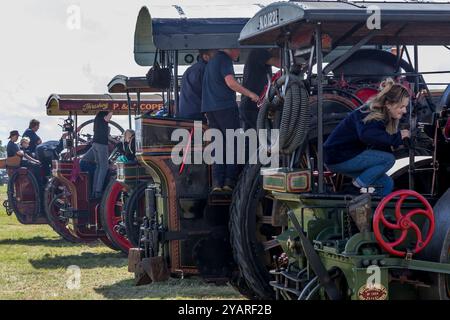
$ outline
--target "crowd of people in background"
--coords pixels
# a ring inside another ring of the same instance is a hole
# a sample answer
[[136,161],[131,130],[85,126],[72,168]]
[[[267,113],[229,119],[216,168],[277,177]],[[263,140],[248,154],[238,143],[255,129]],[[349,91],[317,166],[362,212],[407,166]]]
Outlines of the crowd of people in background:
[[[8,138],[7,151],[7,166],[11,168],[25,167],[29,169],[34,176],[41,187],[45,185],[45,178],[50,175],[51,161],[57,159],[58,155],[64,149],[63,140],[69,136],[65,132],[59,141],[53,141],[43,142],[37,133],[40,126],[40,121],[34,119],[29,122],[29,127],[25,130],[21,136],[18,130],[12,130]],[[89,173],[92,179],[92,193],[91,198],[100,198],[109,166],[109,144],[111,143],[109,126],[109,122],[112,116],[112,112],[108,112],[102,111],[97,114],[94,121],[94,134],[92,143],[88,145],[89,149],[80,159],[80,171]],[[126,162],[130,162],[135,161],[135,132],[129,129],[124,132],[123,139],[115,147],[116,152],[120,154],[117,161]],[[48,159],[48,150],[51,151],[51,159]]]

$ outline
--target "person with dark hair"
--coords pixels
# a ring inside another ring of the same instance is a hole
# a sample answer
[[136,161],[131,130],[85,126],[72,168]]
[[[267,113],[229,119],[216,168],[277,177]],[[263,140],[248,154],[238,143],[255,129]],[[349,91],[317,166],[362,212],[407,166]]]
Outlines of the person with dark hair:
[[96,166],[93,182],[93,191],[91,197],[95,199],[101,198],[105,179],[109,165],[108,161],[109,153],[108,143],[109,139],[109,123],[114,113],[106,111],[99,111],[94,120],[94,135],[92,147],[89,150],[83,157],[87,162],[95,162]]
[[[223,137],[226,137],[226,130],[231,129],[235,130],[240,127],[239,120],[239,113],[236,98],[236,92],[248,97],[256,103],[259,99],[258,95],[239,84],[235,77],[233,62],[237,60],[240,54],[240,49],[222,49],[207,64],[203,81],[202,94],[202,112],[206,112],[209,128],[217,129],[221,131]],[[213,163],[213,192],[230,191],[233,189],[237,179],[238,171],[238,167],[236,163]],[[223,149],[221,150],[224,162],[226,159],[226,147],[227,143],[234,145],[234,153],[236,156],[236,150],[234,141],[224,143]]]
[[410,96],[408,89],[389,78],[381,83],[381,89],[377,95],[360,108],[350,113],[332,132],[324,144],[324,162],[331,171],[344,174],[353,178],[353,191],[359,192],[361,188],[377,187],[376,194],[385,196],[392,192],[394,184],[392,178],[385,173],[394,165],[395,161],[393,150],[403,144],[403,139],[409,138],[410,134],[409,130],[399,130],[398,125],[401,118],[407,112]]
[[32,119],[29,124],[29,128],[25,130],[22,136],[23,137],[28,137],[30,140],[30,145],[28,149],[30,153],[34,154],[36,149],[36,146],[42,143],[42,142],[41,138],[35,133],[39,130],[40,126],[40,122],[36,119]]
[[204,117],[201,111],[202,87],[203,78],[206,66],[209,60],[216,54],[217,50],[205,50],[199,50],[199,61],[191,66],[184,72],[181,83],[180,97],[179,104],[178,117],[199,120],[204,120]]
[[[259,95],[263,92],[265,86],[272,77],[272,65],[279,68],[281,63],[279,56],[274,49],[270,50],[258,48],[251,50],[244,66],[243,79],[243,86]],[[242,96],[239,109],[240,118],[242,123],[243,130],[256,129],[256,125],[258,113],[257,103],[253,101],[247,96]]]

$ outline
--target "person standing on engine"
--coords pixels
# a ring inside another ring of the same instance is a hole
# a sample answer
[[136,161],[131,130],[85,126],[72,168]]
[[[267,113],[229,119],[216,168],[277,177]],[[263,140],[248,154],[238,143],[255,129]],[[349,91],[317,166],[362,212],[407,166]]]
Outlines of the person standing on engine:
[[96,166],[93,182],[93,190],[91,198],[96,199],[101,198],[104,184],[109,165],[108,161],[109,153],[108,143],[109,139],[109,123],[114,113],[105,111],[99,111],[94,120],[94,134],[92,147],[89,150],[83,157],[86,161],[95,162]]
[[[235,130],[239,128],[239,115],[238,106],[236,100],[236,92],[248,97],[253,101],[257,102],[259,98],[257,94],[239,84],[235,78],[233,62],[237,60],[240,53],[240,49],[222,49],[207,64],[204,76],[202,90],[202,112],[206,113],[209,127],[220,130],[225,141],[226,133],[226,129],[231,129]],[[226,148],[227,142],[224,141],[222,153],[224,164],[216,163],[213,164],[213,192],[227,191],[231,191],[234,187],[237,178],[238,168],[236,163],[226,164]],[[236,147],[234,153],[236,156]]]
[[324,144],[324,162],[331,171],[344,174],[354,178],[353,183],[354,191],[359,192],[361,188],[378,187],[375,192],[379,195],[385,196],[392,192],[394,184],[392,178],[385,173],[395,164],[395,158],[392,151],[403,143],[403,139],[410,137],[410,130],[399,130],[398,125],[399,121],[406,112],[410,97],[408,89],[389,78],[381,83],[381,91],[364,105],[349,114],[332,132]]
[[[279,57],[274,54],[278,52],[274,49],[270,50],[258,48],[250,51],[249,55],[244,67],[243,78],[243,86],[256,93],[260,96],[263,91],[265,86],[272,77],[272,66],[280,68],[281,63]],[[247,96],[242,96],[239,109],[241,123],[244,130],[252,129],[256,129],[256,125],[258,113],[257,103],[253,101]]]
[[218,50],[199,50],[199,61],[188,68],[183,75],[181,85],[178,117],[197,120],[204,120],[204,116],[201,111],[202,89],[203,77],[208,61],[213,58],[217,51]]

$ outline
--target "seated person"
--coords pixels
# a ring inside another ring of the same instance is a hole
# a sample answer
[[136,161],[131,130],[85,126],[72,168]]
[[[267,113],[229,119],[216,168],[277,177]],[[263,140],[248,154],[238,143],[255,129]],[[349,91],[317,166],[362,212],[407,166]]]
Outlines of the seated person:
[[121,155],[118,159],[118,161],[123,162],[132,162],[136,161],[136,159],[135,152],[136,154],[135,145],[135,134],[134,130],[128,129],[127,129],[124,134],[123,141],[117,144],[116,146],[117,150]]
[[25,130],[22,136],[24,137],[28,137],[30,141],[28,149],[29,153],[29,154],[34,155],[37,146],[42,143],[42,142],[41,138],[35,133],[39,130],[40,126],[40,122],[36,119],[32,119],[29,124],[29,128]]
[[10,137],[11,140],[8,144],[8,157],[20,156],[20,166],[28,168],[34,175],[37,180],[38,184],[42,187],[43,186],[41,172],[41,163],[30,155],[29,146],[30,141],[28,137],[23,137],[20,142],[20,146],[14,143],[16,142],[19,136],[17,131],[12,131]]
[[392,148],[396,148],[403,144],[402,139],[410,137],[410,132],[406,130],[398,130],[398,122],[406,112],[410,97],[407,89],[402,84],[397,84],[390,78],[381,83],[381,91],[364,105],[351,113],[334,129],[324,144],[324,162],[331,171],[344,174],[354,178],[353,183],[354,190],[359,192],[361,188],[375,187],[377,195],[385,196],[392,192],[394,184],[392,179],[385,173],[396,163]]
[[23,155],[19,154],[20,149],[16,142],[18,142],[17,141],[19,137],[19,132],[16,130],[12,130],[14,131],[11,131],[9,136],[8,139],[10,140],[7,145],[7,158],[20,157]]

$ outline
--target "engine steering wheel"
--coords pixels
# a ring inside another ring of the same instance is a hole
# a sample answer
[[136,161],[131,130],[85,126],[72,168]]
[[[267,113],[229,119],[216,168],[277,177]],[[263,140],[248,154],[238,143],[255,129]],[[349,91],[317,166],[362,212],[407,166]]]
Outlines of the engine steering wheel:
[[[388,195],[380,202],[375,211],[373,219],[373,228],[375,237],[381,247],[391,254],[397,256],[404,257],[408,254],[414,254],[419,252],[425,248],[431,240],[432,238],[435,227],[435,221],[432,207],[424,197],[415,191],[411,190],[398,190]],[[413,250],[401,251],[394,248],[405,242],[410,228],[414,232],[417,238]],[[415,208],[403,215],[401,208],[405,200],[410,197],[418,199],[425,209],[419,208]],[[385,216],[385,209],[388,203],[395,198],[399,198],[395,204],[395,214],[396,222],[394,223],[387,220]],[[380,227],[380,221],[385,229],[401,231],[400,236],[393,242],[386,241]],[[413,216],[424,216],[429,222],[427,234],[423,236],[422,231],[412,219]]]
[[[84,122],[80,125],[77,127],[76,132],[78,136],[78,141],[82,142],[87,144],[93,136],[93,131],[92,129],[92,133],[83,133],[82,130],[89,125],[94,123],[95,119],[91,119],[89,120]],[[113,121],[109,121],[109,124],[116,128],[120,133],[122,136],[125,130],[117,123]],[[113,134],[110,136],[115,137],[119,135],[113,135]],[[86,138],[88,139],[83,139]]]

